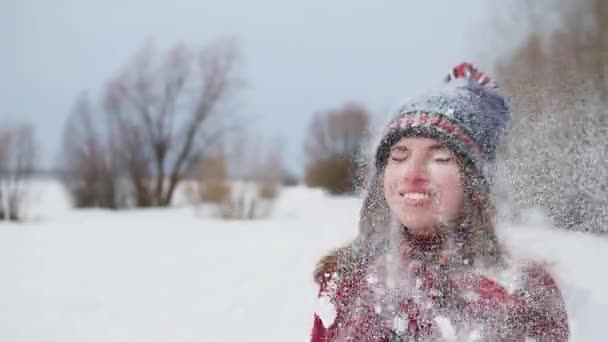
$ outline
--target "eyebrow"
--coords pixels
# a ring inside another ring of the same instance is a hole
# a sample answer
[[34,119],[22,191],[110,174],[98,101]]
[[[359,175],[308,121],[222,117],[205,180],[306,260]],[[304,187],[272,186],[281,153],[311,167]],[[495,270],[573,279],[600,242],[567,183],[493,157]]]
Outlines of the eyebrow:
[[[426,149],[430,151],[445,150],[450,149],[443,143],[436,143],[431,145]],[[397,144],[390,148],[391,151],[397,148],[401,148],[410,149],[404,144]]]
[[427,150],[434,151],[448,149],[448,147],[443,143],[437,143],[435,144],[434,144],[427,148],[429,149]]

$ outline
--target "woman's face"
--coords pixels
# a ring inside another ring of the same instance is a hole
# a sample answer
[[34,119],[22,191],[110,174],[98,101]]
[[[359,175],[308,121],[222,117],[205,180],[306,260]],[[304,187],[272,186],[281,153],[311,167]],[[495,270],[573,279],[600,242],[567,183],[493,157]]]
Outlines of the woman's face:
[[439,223],[448,224],[458,218],[463,209],[464,197],[464,187],[460,164],[457,155],[443,144],[433,139],[412,137],[402,139],[391,148],[384,174],[384,190],[385,198],[391,211],[408,230],[415,234],[432,234]]

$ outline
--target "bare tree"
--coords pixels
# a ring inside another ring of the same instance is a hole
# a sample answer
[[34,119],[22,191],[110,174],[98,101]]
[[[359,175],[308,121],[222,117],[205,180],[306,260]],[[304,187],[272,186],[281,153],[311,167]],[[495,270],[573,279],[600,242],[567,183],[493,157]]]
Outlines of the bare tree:
[[214,141],[225,128],[224,123],[219,124],[212,119],[225,119],[225,107],[242,84],[236,73],[240,55],[234,40],[220,40],[199,51],[193,51],[181,45],[173,47],[166,56],[158,58],[154,49],[148,47],[141,51],[120,75],[109,84],[106,93],[105,106],[109,119],[113,140],[120,145],[119,156],[135,189],[138,206],[164,206],[169,205],[178,184],[186,172],[203,154],[205,147]]
[[327,189],[332,193],[346,193],[354,190],[358,179],[357,168],[360,164],[360,151],[369,140],[369,132],[370,114],[364,107],[351,103],[339,108],[317,113],[314,117],[309,127],[309,135],[306,139],[304,150],[307,158],[306,181],[309,186],[319,186]]
[[109,136],[107,131],[99,121],[99,113],[95,111],[88,97],[83,94],[77,100],[71,113],[67,119],[63,134],[63,151],[58,167],[62,172],[62,180],[72,198],[73,204],[77,207],[96,207],[114,209],[125,208],[128,204],[127,200],[128,195],[120,191],[124,178],[119,167],[115,151],[117,150]]
[[37,154],[38,147],[35,138],[34,129],[30,124],[25,123],[5,124],[0,131],[0,219],[15,221],[22,219],[24,201],[26,194],[28,182],[30,180],[34,170]]
[[231,126],[236,127],[239,123],[231,123],[228,107],[243,82],[237,77],[239,57],[237,45],[234,40],[219,40],[199,50],[193,50],[181,45],[177,45],[164,54],[149,46],[144,47],[128,64],[122,72],[108,83],[100,106],[95,106],[84,95],[79,98],[66,124],[64,131],[64,150],[60,167],[64,172],[64,180],[77,206],[84,207],[96,206],[110,208],[161,206],[169,205],[179,183],[192,168],[203,158],[206,147],[211,145]]

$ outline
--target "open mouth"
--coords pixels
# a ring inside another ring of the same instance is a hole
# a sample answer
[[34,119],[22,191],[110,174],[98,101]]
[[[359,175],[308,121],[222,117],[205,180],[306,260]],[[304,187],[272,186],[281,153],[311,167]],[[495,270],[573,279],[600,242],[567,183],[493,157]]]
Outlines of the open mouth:
[[402,198],[405,205],[410,206],[418,207],[423,206],[429,203],[432,195],[428,192],[399,192],[400,197]]

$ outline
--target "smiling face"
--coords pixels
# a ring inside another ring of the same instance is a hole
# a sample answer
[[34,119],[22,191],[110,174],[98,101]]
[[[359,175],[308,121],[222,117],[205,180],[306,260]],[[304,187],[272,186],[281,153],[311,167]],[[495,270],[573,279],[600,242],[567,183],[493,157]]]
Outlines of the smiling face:
[[436,140],[428,138],[411,137],[403,138],[392,146],[384,172],[384,190],[385,198],[391,211],[408,230],[414,234],[427,235],[435,232],[435,227],[440,223],[444,224],[452,222],[458,218],[463,209],[464,201],[464,190],[463,179],[459,159],[455,153],[444,145]]

